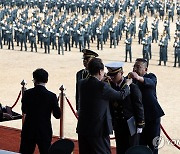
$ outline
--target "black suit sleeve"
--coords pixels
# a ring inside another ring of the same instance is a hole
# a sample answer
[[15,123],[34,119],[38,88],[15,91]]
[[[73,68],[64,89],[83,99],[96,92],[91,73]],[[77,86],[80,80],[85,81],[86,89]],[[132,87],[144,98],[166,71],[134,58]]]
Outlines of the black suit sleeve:
[[52,108],[53,116],[57,119],[59,119],[61,115],[60,107],[59,107],[57,98],[55,94],[53,94],[52,101]]
[[144,110],[142,102],[142,95],[140,90],[137,85],[133,84],[131,84],[130,89],[131,95],[132,105],[133,105],[135,120],[136,118],[137,127],[140,128],[144,127],[145,122],[144,121]]
[[121,100],[126,99],[124,98],[130,94],[130,91],[129,86],[125,85],[120,91],[117,91],[110,87],[110,84],[109,86],[106,82],[103,89],[103,95],[105,99],[112,100]]
[[24,91],[24,94],[23,94],[21,102],[22,102],[22,106],[21,107],[22,113],[26,114],[27,110],[27,102],[28,104],[27,100],[29,100],[25,98],[27,98],[27,93],[28,92]]

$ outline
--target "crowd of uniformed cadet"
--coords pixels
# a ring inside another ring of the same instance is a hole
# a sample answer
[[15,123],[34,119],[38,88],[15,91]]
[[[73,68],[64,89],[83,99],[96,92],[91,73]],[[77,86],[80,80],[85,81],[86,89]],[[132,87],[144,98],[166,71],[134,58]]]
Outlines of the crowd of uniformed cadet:
[[[132,40],[136,35],[136,30],[138,30],[138,43],[143,45],[143,49],[142,53],[144,58],[148,60],[152,58],[151,49],[151,43],[158,41],[160,49],[159,66],[163,60],[165,66],[166,65],[168,49],[168,41],[171,39],[170,34],[170,22],[174,22],[174,14],[177,13],[178,17],[176,23],[175,39],[173,48],[175,48],[174,55],[175,58],[174,65],[175,67],[177,62],[180,67],[180,40],[179,42],[180,34],[180,3],[172,0],[92,0],[15,0],[0,0],[0,47],[3,48],[3,44],[8,45],[8,49],[14,49],[14,43],[16,42],[17,46],[20,46],[20,50],[24,50],[27,51],[27,40],[30,44],[31,51],[35,50],[37,53],[37,44],[40,44],[40,48],[44,48],[45,53],[50,53],[50,46],[54,49],[58,51],[58,54],[64,54],[64,51],[71,51],[71,47],[79,48],[80,52],[81,52],[83,48],[90,48],[91,42],[97,42],[97,50],[103,50],[103,46],[109,39],[110,43],[110,48],[118,46],[123,34],[125,37],[125,60],[126,62],[129,53],[130,63],[132,60],[132,54],[131,50]],[[159,37],[158,27],[160,20],[162,20],[164,28],[163,34]],[[151,16],[155,16],[150,28],[148,25],[148,17],[146,12],[150,12]],[[140,22],[138,26],[136,23],[136,17],[135,13],[138,9],[140,16]]]

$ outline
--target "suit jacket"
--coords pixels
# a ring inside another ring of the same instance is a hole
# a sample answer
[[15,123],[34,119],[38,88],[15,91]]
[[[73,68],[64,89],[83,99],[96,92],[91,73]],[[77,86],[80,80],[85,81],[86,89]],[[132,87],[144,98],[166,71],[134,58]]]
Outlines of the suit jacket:
[[91,76],[87,79],[81,80],[80,83],[79,87],[80,97],[80,104],[79,117],[77,127],[77,133],[80,135],[92,137],[109,136],[107,135],[112,134],[112,120],[109,107],[109,100],[121,100],[125,98],[126,96],[130,94],[130,91],[127,85],[120,91],[118,92],[111,88],[108,84],[98,80],[97,78]]
[[140,89],[142,94],[142,101],[144,108],[145,117],[145,121],[148,120],[154,120],[161,117],[161,116],[165,115],[161,107],[158,102],[156,94],[156,91],[157,79],[155,75],[156,74],[150,73],[149,74],[145,74],[143,77],[144,79],[144,83],[138,82],[136,80],[136,82]]
[[39,136],[44,138],[48,138],[50,141],[52,137],[51,116],[51,113],[53,113],[53,116],[57,119],[61,118],[60,117],[60,107],[59,109],[57,98],[55,94],[47,90],[44,86],[39,85],[35,86],[35,87],[24,92],[24,94],[22,98],[22,111],[25,115],[26,114],[24,123],[22,129],[22,136],[27,137]]
[[[132,83],[130,86],[130,95],[129,95],[123,100],[119,101],[118,105],[117,102],[114,102],[110,104],[110,107],[113,119],[117,122],[115,123],[117,123],[122,120],[127,120],[133,116],[135,117],[137,127],[140,128],[144,127],[144,110],[142,102],[142,97],[141,92],[137,85]],[[124,79],[121,84],[120,86],[117,86],[113,83],[111,83],[112,88],[118,91],[121,90],[124,84],[126,79]]]

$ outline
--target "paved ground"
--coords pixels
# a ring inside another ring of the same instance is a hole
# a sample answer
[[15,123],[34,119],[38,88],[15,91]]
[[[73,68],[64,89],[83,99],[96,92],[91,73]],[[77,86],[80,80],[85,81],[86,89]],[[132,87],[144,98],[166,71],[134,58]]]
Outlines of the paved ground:
[[[19,47],[15,47],[15,51],[7,50],[7,46],[4,46],[3,50],[0,48],[0,71],[1,69],[0,78],[0,101],[3,105],[7,105],[11,106],[16,99],[18,94],[21,87],[20,83],[24,78],[27,82],[27,88],[33,87],[32,78],[32,72],[37,68],[42,67],[46,69],[50,74],[49,79],[47,86],[48,89],[54,91],[58,95],[60,86],[64,85],[66,89],[65,93],[71,102],[74,108],[75,106],[75,73],[83,67],[81,57],[82,59],[82,53],[79,52],[79,49],[73,48],[71,52],[65,52],[64,56],[56,54],[58,51],[52,50],[50,55],[42,53],[45,51],[38,48],[38,53],[27,52],[23,51],[19,51]],[[157,91],[158,99],[160,103],[166,114],[162,119],[162,124],[165,128],[172,139],[180,140],[179,136],[180,136],[179,128],[180,126],[179,122],[180,112],[179,108],[180,96],[179,94],[180,90],[180,83],[179,78],[180,72],[180,68],[173,68],[174,57],[173,52],[174,54],[173,44],[174,40],[175,22],[171,26],[171,32],[172,38],[170,43],[169,41],[168,55],[168,59],[167,66],[158,66],[159,54],[159,48],[158,44],[152,44],[152,60],[150,61],[149,72],[153,72],[157,75],[158,79]],[[95,43],[91,45],[91,49],[96,50],[105,63],[112,61],[124,61],[125,50],[124,37],[116,49],[109,49],[109,43],[106,44],[103,51],[97,51]],[[65,137],[77,139],[77,134],[75,133],[77,120],[72,113],[66,101],[65,104]],[[167,140],[162,133],[162,135],[164,138],[165,144],[160,150],[160,154],[163,153],[170,154],[175,153],[173,154],[179,153],[177,149],[171,145],[169,145]],[[142,57],[142,45],[138,45],[137,38],[133,40],[132,53],[133,51],[133,62],[138,57]],[[21,121],[16,121],[12,122],[0,123],[10,127],[21,128]],[[52,119],[53,122],[54,134],[57,135],[59,134],[59,120]],[[124,69],[125,75],[130,71],[132,71],[133,63],[126,63]],[[20,100],[13,110],[20,112]],[[161,21],[159,30],[161,34],[163,25]],[[149,27],[150,27],[152,19],[150,17],[149,22]],[[30,48],[27,49],[30,51]],[[28,43],[28,47],[30,46]]]

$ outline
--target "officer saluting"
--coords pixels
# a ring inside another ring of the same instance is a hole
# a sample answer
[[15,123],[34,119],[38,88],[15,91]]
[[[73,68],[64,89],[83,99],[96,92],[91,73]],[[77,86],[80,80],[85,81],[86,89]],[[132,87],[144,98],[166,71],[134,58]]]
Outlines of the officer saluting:
[[88,49],[84,49],[82,50],[83,54],[83,64],[85,68],[81,70],[76,73],[76,109],[78,112],[79,102],[78,103],[79,99],[78,86],[78,82],[83,79],[85,79],[89,77],[89,74],[87,66],[88,66],[88,63],[91,59],[99,56],[97,53]]
[[[137,85],[131,83],[130,88],[130,95],[126,96],[123,100],[110,103],[110,107],[113,121],[113,127],[115,132],[116,146],[117,154],[122,154],[126,152],[129,147],[134,146],[139,144],[139,136],[142,131],[143,128],[145,123],[144,120],[144,109],[142,103],[142,96],[140,90]],[[110,76],[111,81],[110,82],[111,87],[117,91],[120,91],[126,84],[126,79],[123,75],[123,67],[124,63],[122,62],[112,62],[105,65],[107,67],[108,71],[107,75]],[[134,127],[130,127],[131,124],[135,122],[136,122],[136,127],[134,124]]]

